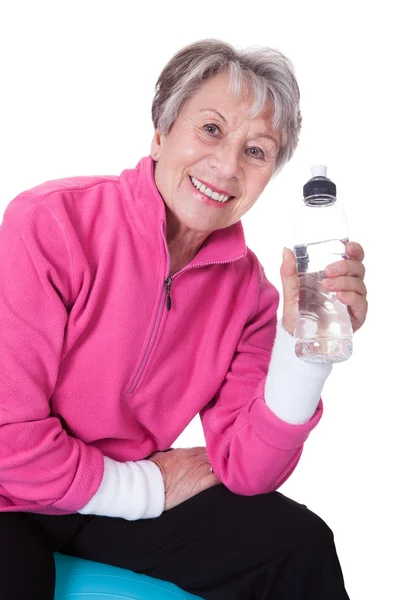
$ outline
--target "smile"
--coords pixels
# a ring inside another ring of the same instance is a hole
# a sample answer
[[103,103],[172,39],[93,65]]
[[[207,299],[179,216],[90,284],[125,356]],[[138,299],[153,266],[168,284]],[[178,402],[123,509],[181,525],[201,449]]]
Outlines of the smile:
[[234,196],[227,195],[214,191],[203,183],[191,176],[189,176],[191,181],[195,188],[210,198],[219,202],[224,203]]

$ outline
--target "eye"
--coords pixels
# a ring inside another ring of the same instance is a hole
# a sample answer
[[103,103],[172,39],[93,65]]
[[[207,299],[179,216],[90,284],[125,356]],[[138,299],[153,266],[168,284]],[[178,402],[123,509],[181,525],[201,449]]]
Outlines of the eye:
[[263,150],[257,147],[252,147],[247,149],[247,152],[253,157],[260,160],[264,160],[265,158],[265,154]]
[[219,134],[221,134],[221,132],[220,128],[216,125],[211,123],[208,123],[204,125],[203,129],[209,134],[214,137],[215,137]]

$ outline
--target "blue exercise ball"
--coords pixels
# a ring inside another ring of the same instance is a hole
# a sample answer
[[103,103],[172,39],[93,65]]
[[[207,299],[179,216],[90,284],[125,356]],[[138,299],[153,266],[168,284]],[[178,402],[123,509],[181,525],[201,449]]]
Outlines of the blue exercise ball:
[[138,574],[128,570],[56,553],[55,557],[56,569],[56,583],[55,600],[194,600],[200,598],[182,590],[175,585],[149,576]]

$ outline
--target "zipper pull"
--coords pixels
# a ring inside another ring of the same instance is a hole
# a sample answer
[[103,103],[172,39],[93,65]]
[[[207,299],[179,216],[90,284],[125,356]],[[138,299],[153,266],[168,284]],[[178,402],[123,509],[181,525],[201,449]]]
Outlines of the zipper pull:
[[165,280],[164,284],[166,289],[167,296],[166,301],[167,309],[168,311],[171,310],[172,304],[170,293],[170,289],[173,281],[171,277],[169,277]]

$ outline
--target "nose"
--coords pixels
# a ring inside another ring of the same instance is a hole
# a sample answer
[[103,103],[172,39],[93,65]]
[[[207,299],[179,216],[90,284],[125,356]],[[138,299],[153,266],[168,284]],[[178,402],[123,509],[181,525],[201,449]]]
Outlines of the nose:
[[229,179],[237,177],[239,173],[240,163],[240,152],[237,146],[231,143],[221,143],[215,150],[212,157],[212,167],[222,178]]

